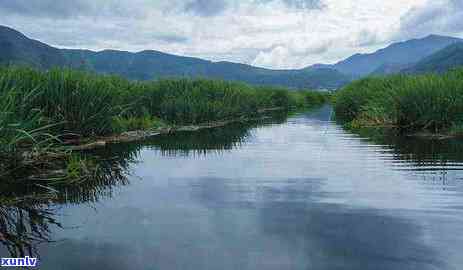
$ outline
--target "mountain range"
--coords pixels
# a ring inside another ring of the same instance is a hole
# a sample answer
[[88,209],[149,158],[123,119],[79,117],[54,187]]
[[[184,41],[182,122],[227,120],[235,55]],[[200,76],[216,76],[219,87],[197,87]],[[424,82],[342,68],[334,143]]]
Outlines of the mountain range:
[[220,79],[245,82],[256,85],[268,85],[283,86],[297,89],[306,88],[337,88],[349,82],[350,78],[334,69],[273,70],[255,67],[249,65],[227,62],[215,62],[189,57],[178,56],[150,50],[135,53],[123,51],[105,50],[97,52],[88,50],[58,49],[38,41],[30,39],[19,32],[8,27],[0,26],[0,63],[27,65],[43,69],[48,69],[54,67],[69,67],[89,70],[104,74],[115,74],[136,80],[145,80],[166,77],[199,77]]
[[385,48],[369,54],[356,54],[333,65],[323,65],[323,68],[332,68],[344,74],[348,74],[356,78],[363,77],[371,74],[394,73],[401,70],[401,69],[410,67],[422,60],[447,47],[456,43],[463,42],[463,40],[458,38],[435,35],[431,35],[420,39],[414,39],[402,42],[394,43]]
[[432,73],[430,72],[438,73],[442,73],[456,67],[463,66],[463,43],[455,43],[421,60],[413,66],[401,70],[402,73],[409,73],[413,74],[426,73]]
[[354,79],[364,77],[372,74],[377,75],[399,73],[441,72],[453,67],[463,64],[463,40],[458,38],[434,35],[392,44],[385,48],[369,54],[356,54],[333,65],[318,64],[301,69],[283,70],[275,70],[256,67],[250,65],[227,62],[214,62],[197,58],[174,55],[152,50],[148,50],[134,53],[125,51],[107,50],[97,51],[70,49],[59,49],[29,38],[12,28],[0,26],[0,64],[12,64],[27,65],[42,69],[48,69],[54,67],[66,67],[89,70],[99,73],[120,75],[132,80],[145,80],[166,77],[198,77],[240,81],[256,85],[269,85],[282,86],[297,89],[307,88],[318,89],[322,88],[335,89],[340,87]]

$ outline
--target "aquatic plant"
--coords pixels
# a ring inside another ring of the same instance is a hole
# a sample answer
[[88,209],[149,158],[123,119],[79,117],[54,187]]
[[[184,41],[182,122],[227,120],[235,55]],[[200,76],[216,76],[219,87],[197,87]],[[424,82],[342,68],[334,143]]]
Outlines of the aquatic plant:
[[[253,87],[244,83],[202,79],[166,79],[144,82],[130,81],[117,76],[99,75],[71,69],[55,69],[43,71],[20,67],[2,67],[0,71],[0,170],[6,172],[16,170],[26,163],[30,166],[39,167],[54,172],[54,184],[82,182],[86,174],[91,173],[94,169],[87,161],[76,156],[60,146],[70,144],[94,137],[103,136],[135,130],[148,130],[168,126],[198,124],[216,121],[253,117],[263,109],[276,108],[283,110],[318,105],[326,100],[323,94],[308,91],[292,92],[285,89],[272,87]],[[43,175],[38,173],[39,179]]]
[[45,123],[40,109],[36,108],[31,108],[30,104],[34,103],[38,93],[38,89],[34,88],[24,91],[14,85],[11,75],[14,74],[10,71],[6,71],[0,79],[0,169],[5,170],[4,163],[1,161],[6,159],[12,165],[17,157],[18,147],[22,147],[28,145],[35,148],[44,147],[55,139],[48,131],[53,125]]
[[[15,117],[19,124],[39,127],[45,125],[55,125],[48,130],[53,134],[62,137],[80,136],[84,137],[99,136],[121,131],[121,129],[148,128],[151,123],[156,126],[161,121],[173,124],[192,124],[255,115],[261,108],[280,107],[286,109],[311,103],[316,104],[323,102],[322,94],[307,91],[303,92],[291,92],[285,89],[265,87],[253,87],[243,83],[201,79],[166,79],[148,82],[132,82],[116,76],[106,76],[67,69],[55,69],[43,72],[27,68],[0,68],[0,94],[11,98],[2,98],[4,104],[2,117]],[[1,129],[8,124],[0,124]]]
[[412,131],[421,130],[426,130],[434,132],[447,132],[450,128],[458,126],[463,118],[463,69],[451,71],[443,75],[431,74],[414,76],[396,75],[385,77],[373,77],[356,81],[345,87],[336,94],[335,101],[336,118],[355,125],[362,126],[380,125],[393,126]]

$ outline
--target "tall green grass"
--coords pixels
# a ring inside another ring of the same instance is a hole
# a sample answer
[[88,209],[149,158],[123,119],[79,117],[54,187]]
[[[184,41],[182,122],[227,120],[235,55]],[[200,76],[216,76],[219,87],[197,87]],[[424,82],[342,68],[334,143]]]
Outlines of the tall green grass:
[[10,76],[11,75],[8,71],[4,76],[0,76],[0,161],[5,160],[12,162],[11,158],[17,152],[17,148],[30,143],[37,145],[48,140],[44,137],[49,137],[46,130],[52,126],[45,124],[42,117],[41,109],[31,108],[29,105],[35,102],[38,92],[36,88],[31,88],[29,91],[25,92],[15,85],[14,81]]
[[411,131],[424,130],[435,132],[446,132],[450,129],[460,127],[463,122],[463,69],[451,71],[442,75],[430,74],[414,76],[398,75],[384,77],[368,78],[357,81],[345,87],[335,95],[335,110],[337,118],[350,123],[355,126],[380,125],[396,126],[402,129]]
[[68,69],[55,69],[48,71],[38,71],[30,68],[12,67],[0,68],[0,154],[14,151],[19,144],[28,142],[34,144],[54,138],[58,140],[83,137],[103,136],[128,130],[153,128],[166,123],[172,125],[194,124],[257,115],[260,109],[278,107],[289,109],[323,103],[326,99],[324,94],[312,92],[291,92],[284,89],[267,87],[253,87],[243,83],[201,79],[168,79],[145,82],[134,82],[115,76],[105,76]]
[[6,77],[9,82],[9,89],[15,89],[15,91],[26,96],[34,92],[34,98],[28,101],[25,101],[20,105],[30,110],[40,111],[44,120],[49,124],[56,124],[55,132],[58,131],[62,134],[75,133],[84,136],[89,136],[110,133],[112,128],[112,118],[122,109],[118,107],[117,100],[117,89],[119,89],[119,81],[112,77],[106,76],[97,76],[93,74],[68,70],[60,70],[56,69],[48,72],[40,72],[32,69],[22,68],[8,68],[0,71],[0,77]]

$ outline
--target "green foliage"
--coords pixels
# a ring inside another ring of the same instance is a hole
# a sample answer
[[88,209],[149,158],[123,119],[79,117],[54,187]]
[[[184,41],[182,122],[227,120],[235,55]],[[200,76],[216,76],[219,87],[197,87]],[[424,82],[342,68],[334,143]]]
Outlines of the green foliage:
[[285,89],[268,87],[254,87],[241,83],[200,79],[169,79],[145,82],[132,82],[117,76],[101,76],[80,71],[65,69],[54,69],[44,72],[28,68],[7,67],[0,70],[0,153],[13,152],[20,143],[36,143],[58,138],[102,136],[128,130],[157,128],[165,123],[178,125],[185,124],[194,124],[257,115],[260,109],[278,107],[286,109],[318,104],[324,100],[324,95],[313,92],[291,92]]
[[59,128],[66,133],[73,133],[85,136],[89,136],[112,133],[112,117],[119,112],[120,108],[115,103],[117,98],[115,95],[118,85],[114,83],[111,77],[100,77],[90,74],[68,70],[53,70],[44,74],[45,83],[41,86],[42,94],[37,101],[37,107],[40,107],[45,115],[50,118],[53,123],[63,123]]
[[13,70],[5,70],[2,77],[0,75],[0,160],[9,154],[16,152],[17,147],[26,142],[33,142],[40,145],[40,138],[47,137],[45,131],[48,126],[44,125],[42,115],[39,109],[30,108],[29,104],[35,102],[38,90],[33,88],[26,92],[22,92],[21,89],[15,87],[12,78]]
[[[66,147],[60,147],[62,142],[71,143],[94,136],[103,136],[135,130],[149,130],[171,125],[182,125],[202,123],[254,116],[264,109],[280,109],[287,110],[318,105],[327,98],[322,94],[313,92],[291,92],[285,89],[269,87],[252,87],[246,84],[216,80],[194,79],[169,79],[145,82],[134,82],[115,76],[101,76],[81,71],[65,69],[52,69],[48,71],[39,71],[28,68],[6,67],[0,69],[0,178],[5,179],[14,174],[22,174],[28,171],[34,174],[32,179],[47,179],[46,184],[54,186],[64,184],[79,184],[98,172],[99,168],[92,160],[68,151]],[[43,176],[41,170],[51,173]]]
[[411,74],[436,73],[443,73],[455,68],[463,66],[463,43],[459,42],[450,45],[447,47],[421,60],[413,66],[402,71]]
[[119,133],[127,131],[144,130],[149,130],[151,129],[164,127],[167,125],[163,121],[156,117],[148,116],[141,117],[116,117],[113,122],[113,128],[114,132],[119,132]]
[[24,114],[31,112],[41,113],[41,123],[34,120],[34,124],[38,127],[42,125],[55,125],[49,132],[64,134],[72,133],[87,136],[111,133],[112,117],[121,109],[115,106],[117,96],[116,86],[113,82],[111,77],[100,77],[90,74],[68,70],[52,70],[48,72],[41,72],[26,68],[2,68],[0,72],[0,79],[3,83],[2,90],[5,95],[14,96],[17,102],[11,106],[11,112],[24,124],[22,120],[31,118]]
[[450,128],[450,132],[448,132],[452,135],[459,136],[459,137],[463,136],[463,122],[458,122],[460,123],[454,123],[454,125]]
[[310,91],[306,92],[302,92],[302,93],[304,100],[303,102],[304,106],[316,106],[329,102],[331,98],[331,96],[329,93],[315,92]]
[[367,78],[352,83],[341,90],[336,94],[335,109],[337,118],[358,125],[392,125],[409,130],[427,130],[435,132],[445,131],[461,121],[463,117],[463,68],[441,75],[431,74],[415,76],[396,75],[387,77]]
[[259,87],[258,92],[260,103],[258,104],[262,107],[268,107],[266,108],[276,107],[281,107],[295,109],[308,108],[321,105],[329,101],[329,94],[321,92],[313,91],[288,91],[284,88],[272,87]]
[[154,115],[168,122],[176,124],[192,124],[225,119],[247,115],[252,115],[258,112],[258,100],[254,89],[244,84],[227,82],[223,81],[180,79],[177,80],[171,79],[151,82],[146,93],[149,95],[141,101],[148,103],[141,105],[148,111],[150,115]]

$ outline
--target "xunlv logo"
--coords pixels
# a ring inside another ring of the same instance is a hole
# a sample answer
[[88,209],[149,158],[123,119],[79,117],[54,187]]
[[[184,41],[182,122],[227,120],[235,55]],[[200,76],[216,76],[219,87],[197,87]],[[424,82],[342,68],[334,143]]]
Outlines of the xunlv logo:
[[35,258],[31,258],[27,256],[23,258],[1,258],[0,261],[0,266],[3,267],[35,267],[37,264],[37,259]]

